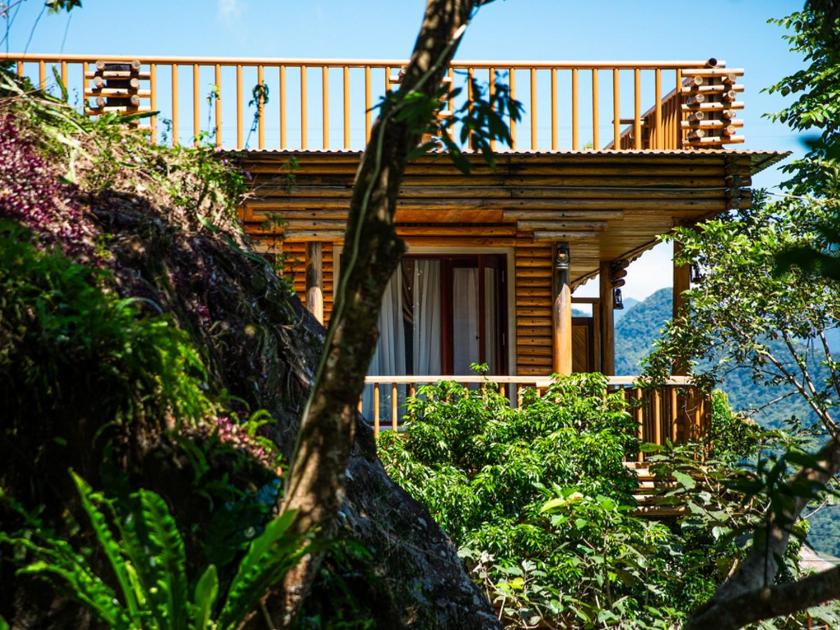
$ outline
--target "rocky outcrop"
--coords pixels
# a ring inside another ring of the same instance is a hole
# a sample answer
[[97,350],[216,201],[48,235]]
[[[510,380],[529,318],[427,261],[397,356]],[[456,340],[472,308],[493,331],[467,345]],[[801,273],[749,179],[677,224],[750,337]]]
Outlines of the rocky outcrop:
[[[38,145],[45,136],[32,122],[13,124],[9,114],[1,118],[0,155],[10,156],[0,169],[0,218],[10,219],[31,229],[43,247],[57,247],[80,263],[111,270],[106,289],[134,299],[149,314],[166,313],[191,339],[207,370],[208,392],[226,392],[224,406],[240,417],[264,408],[274,420],[263,428],[290,461],[302,411],[323,343],[324,329],[301,306],[288,284],[265,259],[254,252],[229,209],[208,207],[206,187],[182,174],[187,170],[166,160],[205,160],[156,152],[141,137],[115,129],[106,137],[78,135],[83,151],[68,155],[81,184],[65,182],[58,176],[69,169],[61,160],[61,146],[47,153]],[[380,464],[370,429],[357,417],[356,441],[347,474],[345,498],[339,522],[340,542],[329,553],[306,610],[323,622],[371,619],[379,628],[491,628],[499,626],[489,604],[468,576],[454,546],[425,509],[391,481]],[[119,461],[132,486],[142,486],[162,493],[179,521],[200,528],[200,513],[208,504],[191,495],[190,475],[195,471],[164,434],[148,435],[140,449]],[[0,581],[12,583],[0,596],[0,613],[16,628],[88,627],[97,625],[76,604],[28,577],[15,577],[13,567],[0,561]],[[53,500],[41,498],[24,507],[34,510],[42,502],[52,505],[56,526],[73,500],[73,491],[52,489]],[[62,479],[90,444],[82,442],[64,450],[52,466]],[[251,480],[258,488],[272,472],[263,468]],[[340,580],[344,599],[336,599],[336,580]],[[192,184],[201,198],[191,206]],[[98,483],[94,464],[85,469]],[[231,476],[244,474],[241,465]],[[17,103],[26,114],[27,103]],[[50,103],[38,107],[61,107]]]
[[[250,409],[267,409],[277,421],[272,427],[273,436],[289,459],[297,431],[300,413],[319,357],[324,331],[267,263],[253,253],[236,229],[217,232],[174,224],[166,212],[148,205],[143,199],[109,195],[91,201],[99,224],[109,236],[121,293],[148,300],[174,315],[205,352],[207,366],[219,382],[235,397],[245,401]],[[358,542],[368,551],[341,569],[327,561],[342,577],[357,603],[364,603],[359,612],[370,615],[380,628],[493,628],[499,625],[485,597],[469,578],[453,544],[432,519],[425,507],[416,502],[388,477],[378,459],[371,429],[359,416],[354,451],[347,473],[346,500],[340,515],[342,537]],[[329,602],[313,602],[312,608],[328,608]],[[314,598],[325,591],[323,585],[316,585]]]

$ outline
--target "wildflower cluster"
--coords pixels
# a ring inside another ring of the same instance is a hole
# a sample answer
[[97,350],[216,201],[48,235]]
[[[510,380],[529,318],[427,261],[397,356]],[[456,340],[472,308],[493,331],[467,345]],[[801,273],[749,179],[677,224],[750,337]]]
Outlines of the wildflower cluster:
[[55,173],[38,153],[30,140],[21,136],[9,115],[2,115],[0,119],[0,217],[18,221],[33,231],[42,243],[48,245],[59,244],[64,252],[76,258],[88,259],[93,256],[93,243],[94,227],[74,199],[74,192],[71,187],[60,182]]

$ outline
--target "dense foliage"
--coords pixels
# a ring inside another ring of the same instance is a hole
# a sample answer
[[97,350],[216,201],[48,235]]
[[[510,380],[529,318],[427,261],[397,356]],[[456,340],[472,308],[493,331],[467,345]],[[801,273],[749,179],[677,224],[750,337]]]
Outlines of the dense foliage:
[[[60,594],[70,594],[108,625],[119,627],[206,627],[211,619],[226,627],[236,626],[299,554],[300,544],[285,534],[289,516],[274,517],[280,485],[280,447],[265,432],[274,419],[247,399],[229,394],[215,361],[214,344],[196,345],[203,324],[209,326],[213,311],[192,296],[210,276],[206,269],[199,278],[187,276],[176,265],[164,266],[185,250],[175,235],[189,226],[204,232],[190,242],[228,255],[228,270],[247,265],[255,281],[274,274],[267,263],[243,251],[236,231],[228,232],[242,176],[213,156],[212,149],[170,150],[150,146],[142,133],[112,116],[91,122],[48,94],[27,94],[27,86],[0,72],[0,394],[4,407],[0,427],[0,580],[9,587],[0,594],[0,618],[63,628],[83,623],[85,613]],[[155,258],[153,273],[139,263],[160,234],[171,251]],[[143,227],[143,243],[105,230],[134,223]],[[126,275],[123,258],[128,249],[137,265]],[[280,288],[275,309],[280,314],[289,291]],[[227,344],[225,330],[216,330],[215,343]],[[201,593],[186,595],[186,583],[200,587]],[[166,216],[148,200],[169,208]],[[46,578],[55,588],[37,586]],[[169,291],[174,299],[164,313]]]
[[676,484],[663,501],[691,507],[676,527],[635,514],[636,475],[624,464],[639,448],[622,394],[606,392],[606,381],[601,375],[577,375],[556,380],[541,398],[527,392],[521,409],[512,409],[508,400],[490,387],[469,390],[450,382],[421,388],[409,403],[405,432],[384,434],[380,439],[382,461],[392,476],[426,506],[457,543],[475,578],[484,586],[508,627],[605,626],[671,626],[711,594],[741,551],[737,535],[753,521],[761,498],[741,506],[741,494],[726,489],[725,480],[736,475],[740,459],[755,453],[765,438],[759,428],[731,413],[724,397],[716,394],[713,437],[715,446],[706,462],[697,459],[697,453],[709,447],[695,444],[651,454],[653,465]]

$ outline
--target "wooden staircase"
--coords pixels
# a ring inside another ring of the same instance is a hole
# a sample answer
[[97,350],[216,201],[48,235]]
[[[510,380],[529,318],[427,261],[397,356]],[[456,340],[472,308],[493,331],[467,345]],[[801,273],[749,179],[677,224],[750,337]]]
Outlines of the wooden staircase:
[[673,482],[658,479],[650,470],[647,464],[643,462],[625,462],[626,467],[635,471],[638,477],[638,487],[633,496],[639,507],[634,511],[634,515],[652,518],[672,518],[682,516],[686,510],[684,505],[665,505],[660,503],[659,496],[669,488],[673,486]]

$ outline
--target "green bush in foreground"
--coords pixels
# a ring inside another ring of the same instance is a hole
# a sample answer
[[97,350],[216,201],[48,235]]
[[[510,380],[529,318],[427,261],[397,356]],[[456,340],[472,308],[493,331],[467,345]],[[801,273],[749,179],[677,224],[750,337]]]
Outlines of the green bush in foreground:
[[[306,541],[287,533],[295,515],[288,511],[270,521],[260,535],[250,543],[230,583],[220,583],[216,565],[206,566],[193,584],[188,580],[185,544],[166,503],[158,494],[145,490],[132,493],[127,500],[116,501],[96,492],[79,476],[72,474],[81,502],[110,570],[104,579],[95,572],[87,555],[76,550],[63,538],[53,534],[39,522],[22,536],[11,537],[0,532],[0,541],[28,551],[33,560],[18,570],[18,574],[31,574],[62,583],[80,603],[89,609],[109,628],[157,630],[222,630],[238,628],[256,607],[263,596],[310,549]],[[117,588],[109,586],[115,580]]]
[[[527,391],[521,409],[512,409],[507,399],[491,388],[467,389],[452,382],[423,387],[408,404],[408,419],[404,434],[387,432],[380,437],[380,454],[390,476],[427,507],[460,549],[462,557],[501,613],[506,627],[671,627],[712,593],[741,549],[735,535],[744,514],[734,494],[716,502],[704,519],[693,519],[690,537],[674,522],[667,524],[634,515],[637,478],[623,463],[639,452],[634,426],[621,393],[607,393],[605,377],[595,374],[580,374],[557,379],[542,397]],[[730,437],[741,446],[752,442],[731,412],[720,417],[723,423],[716,434],[722,450]],[[682,503],[701,493],[700,502],[708,493],[706,486],[677,470],[677,474],[690,488],[677,484],[675,491]],[[729,528],[710,534],[723,508]],[[729,457],[714,464],[724,471],[732,463]],[[726,406],[725,399],[716,398],[716,410]]]

